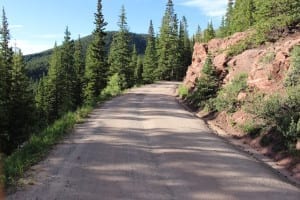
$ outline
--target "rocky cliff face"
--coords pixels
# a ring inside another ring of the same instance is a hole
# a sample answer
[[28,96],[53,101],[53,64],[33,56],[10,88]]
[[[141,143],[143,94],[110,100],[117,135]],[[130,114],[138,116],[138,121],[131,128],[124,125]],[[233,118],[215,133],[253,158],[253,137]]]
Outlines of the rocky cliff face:
[[300,33],[296,33],[274,43],[267,44],[261,47],[244,51],[243,53],[233,57],[229,57],[226,52],[230,47],[237,44],[247,37],[247,33],[243,32],[241,33],[237,33],[230,37],[223,39],[214,39],[207,43],[195,43],[192,62],[187,71],[184,83],[188,88],[194,88],[196,78],[201,76],[201,70],[209,52],[214,57],[213,61],[214,65],[219,72],[221,78],[225,84],[231,81],[237,74],[244,73],[248,73],[248,80],[247,82],[250,87],[254,87],[265,93],[271,93],[274,91],[280,91],[283,87],[283,79],[290,66],[290,52],[295,45],[300,45]]

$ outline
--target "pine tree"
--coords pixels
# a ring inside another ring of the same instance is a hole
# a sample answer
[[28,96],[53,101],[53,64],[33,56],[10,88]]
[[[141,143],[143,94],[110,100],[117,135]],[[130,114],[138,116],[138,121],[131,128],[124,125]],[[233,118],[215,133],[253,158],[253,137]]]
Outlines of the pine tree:
[[[180,35],[184,35],[183,36],[179,36],[179,40],[183,40],[183,50],[181,67],[179,69],[179,80],[182,80],[183,76],[184,77],[188,67],[191,63],[192,57],[192,52],[191,43],[188,32],[188,26],[186,18],[183,16],[182,20],[180,24],[181,26]],[[180,49],[180,44],[179,47]]]
[[174,5],[172,0],[168,0],[165,13],[162,20],[162,25],[160,29],[160,34],[158,44],[158,66],[157,71],[159,79],[172,80],[176,79],[177,71],[176,71],[179,67],[178,41],[178,21],[177,16],[174,12]]
[[142,73],[143,78],[143,82],[148,83],[152,83],[157,79],[157,75],[155,73],[157,66],[157,60],[156,43],[154,34],[154,30],[152,22],[152,20],[151,19],[148,33],[147,44],[145,52],[144,61],[143,66],[144,64],[143,75]]
[[197,30],[195,36],[195,42],[201,43],[202,41],[203,43],[203,36],[202,31],[200,25],[198,25]]
[[97,96],[100,94],[101,90],[105,88],[107,80],[108,72],[107,58],[105,50],[105,27],[107,24],[104,19],[102,12],[102,0],[98,0],[97,7],[97,13],[95,13],[95,23],[96,27],[93,33],[93,40],[88,49],[86,57],[86,65],[85,76],[86,84],[84,92],[86,102],[91,102],[95,101]]
[[61,113],[64,113],[68,111],[73,110],[76,108],[75,103],[75,95],[76,77],[76,73],[74,65],[74,42],[75,41],[71,40],[71,34],[67,26],[65,33],[64,41],[63,42],[61,52],[61,74],[62,76],[60,81],[62,82],[62,90],[60,91],[62,98]]
[[134,74],[133,85],[136,83],[135,71],[137,66],[138,61],[138,57],[136,47],[134,44],[132,53],[131,58],[131,60],[129,66],[129,70],[131,70],[131,73]]
[[229,30],[230,29],[232,33],[236,32],[240,32],[245,30],[253,25],[254,25],[254,13],[255,11],[254,0],[236,0],[231,16],[232,19]]
[[227,36],[226,31],[225,21],[225,17],[223,16],[221,20],[221,23],[218,31],[216,35],[218,35],[216,36],[222,38]]
[[47,77],[45,76],[43,76],[39,81],[36,93],[35,99],[38,118],[39,120],[39,124],[37,124],[41,127],[45,126],[47,123],[47,115],[48,117],[47,108],[47,98],[46,100],[47,94]]
[[10,102],[9,101],[9,97],[11,86],[11,77],[13,61],[13,50],[9,47],[10,35],[8,27],[8,22],[4,8],[2,10],[2,19],[0,29],[0,118],[1,116],[0,125],[0,151],[6,151],[8,143],[9,135],[9,120],[10,116],[9,107]]
[[61,106],[63,101],[62,94],[59,92],[63,90],[63,84],[62,80],[63,80],[61,68],[61,54],[60,50],[55,43],[54,49],[50,60],[50,65],[47,78],[45,83],[44,83],[47,90],[46,91],[46,96],[45,109],[47,113],[47,120],[48,122],[52,122],[56,119],[62,114],[60,110],[61,110]]
[[231,28],[232,20],[233,20],[232,18],[232,14],[234,6],[234,1],[232,0],[228,0],[227,8],[225,16],[225,23],[223,24],[225,24],[224,28],[225,26],[225,30],[224,32],[226,33],[226,37],[227,36],[232,34]]
[[204,34],[203,41],[206,42],[210,41],[211,39],[215,38],[216,34],[214,29],[213,26],[212,22],[209,22],[207,27],[208,28],[204,30]]
[[8,121],[7,116],[8,112],[7,107],[7,98],[8,100],[7,93],[7,86],[5,78],[4,79],[6,72],[6,67],[5,67],[1,53],[0,54],[0,120],[0,153],[4,151],[5,151],[5,145],[8,137],[7,126]]
[[141,56],[138,56],[137,63],[135,70],[135,79],[137,85],[138,83],[138,85],[143,83],[143,59]]
[[263,1],[255,0],[255,6],[257,10],[256,9],[255,16],[255,20],[260,23],[263,23],[268,21],[272,21],[272,26],[275,26],[274,25],[283,27],[286,26],[294,26],[298,24],[299,24],[300,18],[300,1],[298,0],[275,0],[277,1],[267,0]]
[[213,65],[211,55],[209,54],[202,69],[200,78],[197,79],[196,86],[194,93],[189,97],[191,101],[192,104],[197,107],[204,107],[207,100],[216,96],[219,86],[219,84],[217,72],[214,66]]
[[28,138],[32,128],[33,123],[34,105],[34,100],[33,93],[30,88],[30,84],[29,80],[26,75],[25,70],[25,64],[21,52],[17,52],[13,57],[13,66],[11,76],[11,87],[9,97],[9,126],[8,130],[9,134],[9,141],[10,146],[9,150],[13,150],[16,147],[24,142]]
[[130,63],[131,53],[129,33],[127,24],[127,20],[124,5],[123,7],[122,5],[120,18],[118,23],[119,29],[119,31],[114,35],[112,43],[110,49],[108,61],[109,65],[109,74],[112,75],[118,73],[120,78],[122,82],[121,88],[124,89],[133,86],[133,80],[134,76],[133,72],[130,68]]
[[81,40],[80,35],[79,37],[75,44],[74,60],[74,64],[76,75],[75,91],[75,95],[74,97],[76,106],[79,106],[83,104],[84,100],[84,83],[85,65],[84,60],[83,49]]

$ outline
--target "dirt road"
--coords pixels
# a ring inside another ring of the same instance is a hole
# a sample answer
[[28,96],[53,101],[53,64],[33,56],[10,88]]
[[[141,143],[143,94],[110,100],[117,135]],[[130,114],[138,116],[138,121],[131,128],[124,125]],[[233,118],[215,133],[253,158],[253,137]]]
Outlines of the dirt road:
[[212,199],[217,200],[258,199],[283,200],[300,198],[300,190],[286,182],[264,165],[211,133],[204,123],[185,110],[178,104],[173,96],[176,87],[175,83],[162,82],[132,90],[125,95],[115,98],[93,112],[87,122],[76,126],[74,133],[52,151],[47,159],[34,167],[28,180],[29,184],[16,193],[8,197],[8,199],[28,199],[87,200],[91,199],[108,200],[120,199],[125,200],[169,200],[176,199],[181,200],[200,199],[207,200]]

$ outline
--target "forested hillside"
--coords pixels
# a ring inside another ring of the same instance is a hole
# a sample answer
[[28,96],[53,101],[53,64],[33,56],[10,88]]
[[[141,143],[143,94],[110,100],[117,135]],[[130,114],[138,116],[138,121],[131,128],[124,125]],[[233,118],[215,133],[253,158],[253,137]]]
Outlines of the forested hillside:
[[182,80],[186,70],[191,61],[192,47],[194,40],[190,38],[188,31],[188,24],[186,18],[178,19],[174,9],[173,0],[168,0],[158,35],[157,35],[149,18],[149,33],[145,35],[130,33],[128,27],[125,6],[122,7],[118,23],[119,30],[115,32],[106,31],[106,24],[105,17],[102,12],[102,1],[98,0],[94,23],[95,28],[90,37],[72,39],[71,27],[66,28],[62,44],[55,43],[53,49],[38,54],[28,55],[24,57],[20,51],[13,50],[9,45],[10,37],[8,22],[4,8],[2,14],[2,22],[0,34],[0,107],[0,162],[4,159],[4,175],[0,180],[8,184],[13,183],[14,179],[19,176],[31,165],[39,160],[75,123],[80,122],[97,103],[116,95],[120,94],[121,91],[134,86],[146,83],[152,83],[157,80]]
[[264,153],[280,159],[284,158],[288,155],[293,158],[286,167],[293,170],[292,174],[299,176],[300,172],[298,167],[299,161],[300,139],[300,75],[299,70],[300,62],[300,0],[280,0],[276,1],[268,0],[229,0],[226,14],[220,27],[214,39],[207,40],[202,36],[194,46],[193,63],[189,68],[183,84],[180,88],[180,95],[192,107],[199,110],[203,116],[209,116],[213,123],[240,138],[246,138],[245,143],[249,142],[253,147],[263,149]]
[[[290,35],[291,40],[298,38],[300,17],[300,0],[229,0],[226,14],[219,28],[214,27],[211,20],[202,32],[201,26],[192,38],[188,32],[188,22],[184,16],[179,20],[172,0],[167,0],[159,30],[154,30],[153,24],[150,18],[148,34],[144,35],[130,33],[126,15],[126,7],[122,6],[119,17],[117,33],[105,30],[107,25],[102,10],[102,1],[98,0],[94,23],[95,27],[90,37],[72,39],[71,27],[66,27],[63,44],[55,44],[53,49],[37,54],[23,56],[21,51],[15,51],[9,46],[10,38],[8,22],[4,8],[2,12],[2,22],[0,32],[0,159],[4,159],[4,169],[5,177],[0,177],[6,183],[11,183],[15,177],[19,176],[31,165],[39,160],[57,141],[98,103],[132,86],[163,80],[182,81],[187,71],[191,73],[181,90],[181,94],[192,106],[214,113],[226,113],[230,116],[243,109],[246,103],[257,106],[257,113],[248,113],[258,121],[240,126],[250,133],[254,130],[277,130],[284,148],[293,151],[300,134],[299,47],[299,43],[291,43],[287,51],[277,51],[281,44],[275,43]],[[269,73],[263,77],[271,84],[283,83],[277,95],[264,93],[251,84],[252,76],[248,71],[239,70],[237,57],[245,51],[255,48],[260,56],[264,55],[261,61],[243,63],[242,69],[250,69],[254,62],[263,69],[267,67],[261,63],[270,64],[280,56],[291,65],[280,65],[275,68],[270,67]],[[277,80],[273,73],[282,72]],[[271,47],[275,48],[269,52],[262,51]],[[192,49],[195,43],[194,55],[192,58]],[[32,81],[37,85],[34,90]],[[232,120],[233,125],[238,124]],[[236,74],[232,71],[242,73]]]
[[[27,74],[30,78],[36,81],[40,79],[43,75],[47,73],[49,66],[50,57],[53,52],[53,49],[51,49],[46,51],[38,53],[27,55],[24,56],[24,60],[26,64],[26,68]],[[138,55],[143,55],[145,51],[146,45],[146,40],[147,36],[146,34],[142,34],[130,33],[130,41],[131,45],[135,44],[137,51]],[[108,31],[106,32],[105,41],[105,46],[106,52],[108,52],[111,44],[112,43],[113,35],[117,32]],[[85,55],[88,47],[92,40],[92,35],[90,35],[85,37],[81,38],[83,53]]]

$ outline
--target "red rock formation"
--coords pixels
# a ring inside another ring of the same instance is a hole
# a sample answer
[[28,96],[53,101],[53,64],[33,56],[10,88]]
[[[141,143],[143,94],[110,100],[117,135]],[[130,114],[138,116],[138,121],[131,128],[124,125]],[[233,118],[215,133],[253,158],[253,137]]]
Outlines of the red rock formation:
[[290,36],[275,43],[271,43],[259,48],[247,50],[240,54],[231,58],[227,56],[226,51],[232,46],[245,39],[248,34],[243,32],[244,33],[237,33],[230,37],[223,39],[213,39],[207,44],[199,43],[195,43],[192,63],[189,67],[184,80],[184,84],[189,88],[193,88],[195,84],[196,79],[201,76],[201,71],[209,51],[213,57],[213,64],[222,76],[224,84],[229,82],[237,75],[241,73],[248,73],[248,85],[251,87],[257,87],[261,92],[270,93],[283,89],[283,82],[285,75],[289,68],[290,64],[290,52],[295,45],[300,45],[300,34],[295,34]]

